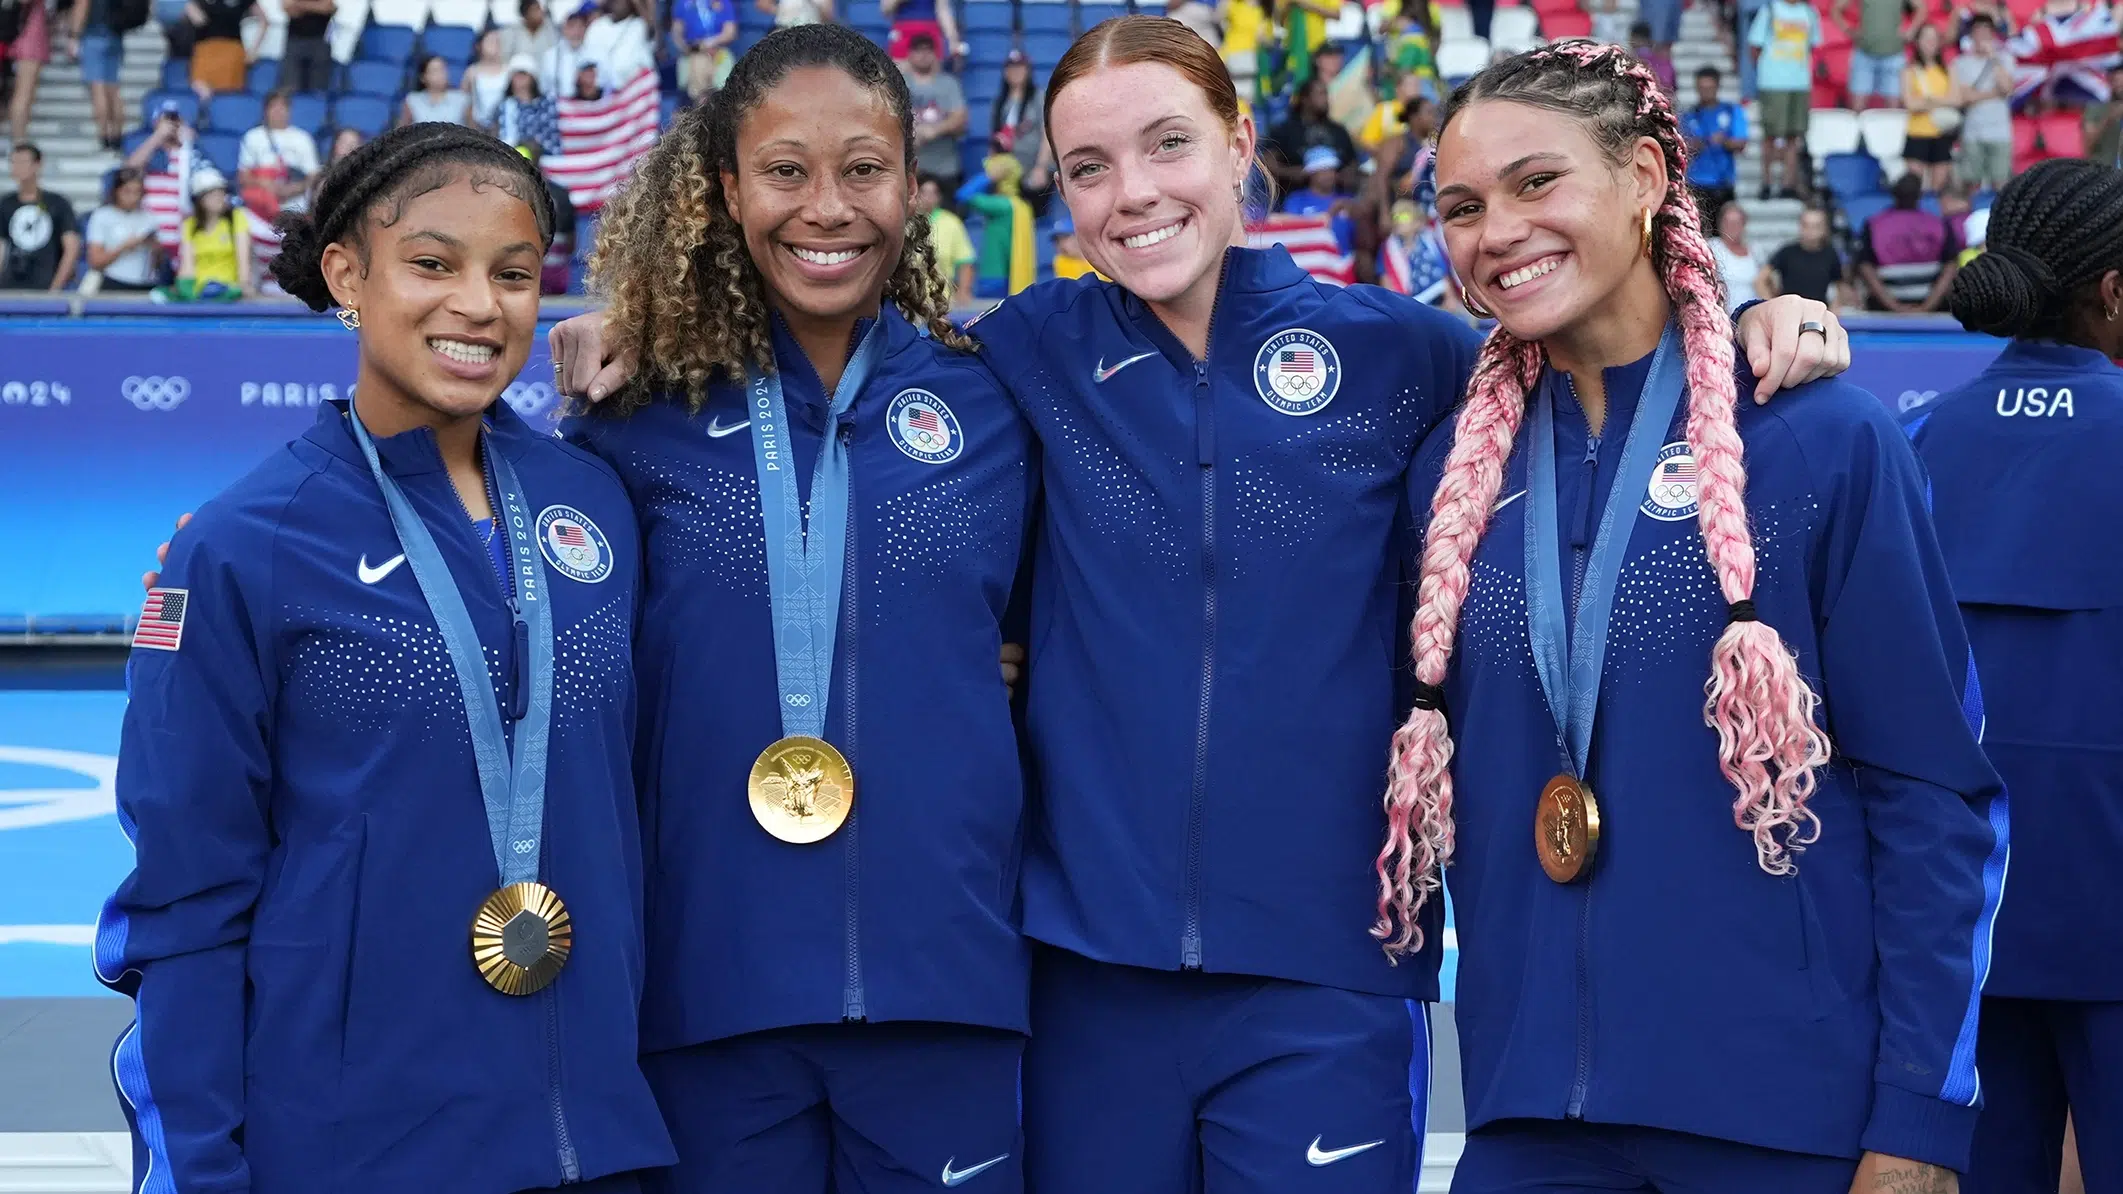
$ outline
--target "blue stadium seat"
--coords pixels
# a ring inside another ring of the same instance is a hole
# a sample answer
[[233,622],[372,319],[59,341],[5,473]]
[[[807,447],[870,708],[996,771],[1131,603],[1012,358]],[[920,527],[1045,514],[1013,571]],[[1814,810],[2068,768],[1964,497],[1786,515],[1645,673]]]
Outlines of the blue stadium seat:
[[190,59],[173,58],[162,62],[160,88],[170,90],[188,90],[190,81]]
[[1882,193],[1879,165],[1869,154],[1859,152],[1830,154],[1822,162],[1822,180],[1831,192],[1841,198],[1848,198]]
[[857,29],[887,28],[890,23],[884,16],[877,0],[852,0],[854,2],[836,6],[841,20]]
[[1013,35],[1007,32],[989,32],[966,33],[968,48],[968,73],[989,72],[999,70],[1002,60],[1015,43]]
[[973,102],[969,100],[965,138],[969,143],[985,146],[992,132],[993,107],[992,100],[985,102]]
[[356,57],[361,61],[389,63],[402,67],[411,59],[418,37],[417,31],[409,27],[371,24],[361,33]]
[[1848,228],[1854,236],[1859,233],[1870,218],[1892,205],[1892,198],[1876,194],[1856,197],[1843,202],[1842,207]]
[[280,63],[278,59],[261,59],[251,64],[248,69],[246,79],[246,90],[255,95],[263,96],[276,89],[280,73]]
[[422,53],[426,55],[440,55],[457,63],[469,62],[480,31],[469,27],[436,25],[430,25],[421,35]]
[[1086,4],[1080,5],[1080,19],[1082,28],[1086,31],[1102,21],[1129,14],[1130,8],[1124,4]]
[[685,98],[684,94],[667,92],[660,97],[660,121],[659,128],[667,128],[684,105]]
[[157,111],[166,103],[174,103],[187,123],[196,124],[199,113],[199,103],[196,95],[188,89],[158,89],[147,93],[141,100],[141,110],[143,124],[152,126]]
[[194,147],[230,180],[236,179],[240,154],[241,133],[222,130],[207,130],[199,133]]
[[1039,80],[1044,78],[1044,72],[1050,72],[1073,41],[1064,29],[1064,31],[1027,32],[1024,47],[1031,58],[1034,69],[1034,79]]
[[403,89],[405,78],[404,64],[373,61],[354,61],[345,67],[345,91],[355,94],[390,98],[397,96]]
[[310,132],[314,135],[327,124],[329,100],[323,92],[302,92],[290,96],[290,125]]
[[1995,192],[1986,189],[1974,193],[1970,198],[1971,210],[1989,210],[1996,198]]
[[[1013,29],[1015,5],[1005,0],[973,0],[962,7],[960,22],[962,31],[1009,31]],[[1044,5],[1027,5],[1026,23],[1031,24],[1030,9]],[[1066,5],[1052,6],[1061,12],[1066,23]]]
[[262,100],[256,95],[238,92],[223,92],[213,96],[208,105],[204,127],[232,132],[239,135],[262,123]]
[[396,104],[394,100],[378,96],[362,94],[352,94],[339,96],[333,104],[332,119],[336,127],[357,129],[370,138],[378,135],[390,124]]
[[469,61],[445,56],[445,60],[448,67],[448,76],[450,88],[458,88],[462,83],[464,75],[469,65]]
[[1028,32],[1039,31],[1067,33],[1070,28],[1070,8],[1067,4],[1044,3],[1027,3],[1019,10],[1022,14],[1024,29]]

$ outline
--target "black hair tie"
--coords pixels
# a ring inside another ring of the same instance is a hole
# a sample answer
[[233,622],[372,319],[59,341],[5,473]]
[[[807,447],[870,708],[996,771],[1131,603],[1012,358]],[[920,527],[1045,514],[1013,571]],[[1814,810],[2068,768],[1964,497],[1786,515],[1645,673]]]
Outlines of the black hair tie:
[[1442,715],[1445,711],[1445,695],[1443,687],[1418,681],[1415,686],[1413,704],[1416,709],[1435,711]]
[[1754,622],[1759,621],[1756,610],[1755,603],[1750,599],[1743,599],[1731,603],[1728,609],[1728,619],[1729,623]]

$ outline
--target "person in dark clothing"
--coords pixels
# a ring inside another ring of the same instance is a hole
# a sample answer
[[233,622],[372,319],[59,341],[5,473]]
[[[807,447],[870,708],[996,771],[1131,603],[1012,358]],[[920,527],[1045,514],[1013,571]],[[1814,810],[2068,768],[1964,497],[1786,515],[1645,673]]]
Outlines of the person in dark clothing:
[[1792,294],[1822,302],[1839,309],[1847,300],[1842,259],[1829,242],[1829,218],[1825,209],[1809,208],[1801,214],[1798,239],[1783,246],[1770,258],[1757,285],[1758,293],[1765,297]]
[[297,92],[330,90],[334,64],[326,37],[336,9],[336,0],[283,0],[289,17],[286,44],[278,80],[279,90]]
[[40,183],[42,155],[36,144],[24,140],[15,144],[9,163],[16,191],[0,199],[0,290],[63,290],[72,276],[82,245],[73,208],[63,196],[44,191]]
[[1308,184],[1304,161],[1308,150],[1323,146],[1334,150],[1343,174],[1340,189],[1343,193],[1354,193],[1359,155],[1347,129],[1331,118],[1328,85],[1316,75],[1299,87],[1287,118],[1271,129],[1266,144],[1268,165],[1278,187],[1286,194],[1304,189]]

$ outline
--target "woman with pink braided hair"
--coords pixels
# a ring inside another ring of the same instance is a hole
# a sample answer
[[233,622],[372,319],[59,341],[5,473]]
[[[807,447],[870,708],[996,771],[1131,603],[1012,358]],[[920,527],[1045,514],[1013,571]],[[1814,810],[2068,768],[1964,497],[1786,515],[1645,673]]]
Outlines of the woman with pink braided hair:
[[1976,1121],[1975,1015],[2005,856],[2000,787],[1979,746],[1980,698],[1926,508],[1922,476],[1888,408],[1836,380],[1807,383],[1765,408],[1741,399],[1723,293],[1685,178],[1684,138],[1652,75],[1622,48],[1567,41],[1493,64],[1450,98],[1437,150],[1438,207],[1450,257],[1471,303],[1497,316],[1455,421],[1428,438],[1410,475],[1411,506],[1428,512],[1413,630],[1416,707],[1394,738],[1376,934],[1393,954],[1420,948],[1423,906],[1450,873],[1462,953],[1457,1006],[1470,1134],[1455,1192],[1603,1190],[1785,1194],[1952,1190]]

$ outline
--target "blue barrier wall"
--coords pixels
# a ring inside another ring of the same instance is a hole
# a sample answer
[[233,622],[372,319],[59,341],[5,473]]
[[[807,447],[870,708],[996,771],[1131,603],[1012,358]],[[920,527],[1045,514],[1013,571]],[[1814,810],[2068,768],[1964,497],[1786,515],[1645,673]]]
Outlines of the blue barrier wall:
[[[0,633],[33,616],[41,629],[108,628],[138,611],[140,574],[177,513],[195,508],[313,421],[317,403],[347,394],[356,367],[352,338],[330,319],[287,308],[208,314],[162,308],[98,304],[95,314],[69,315],[65,303],[0,308],[0,508],[10,516],[0,556]],[[1900,408],[1955,386],[1986,366],[2002,342],[1961,332],[1949,323],[1853,319],[1856,361],[1849,378]],[[523,374],[504,396],[526,418],[551,418],[557,405],[542,335]],[[556,318],[575,309],[547,307]]]

